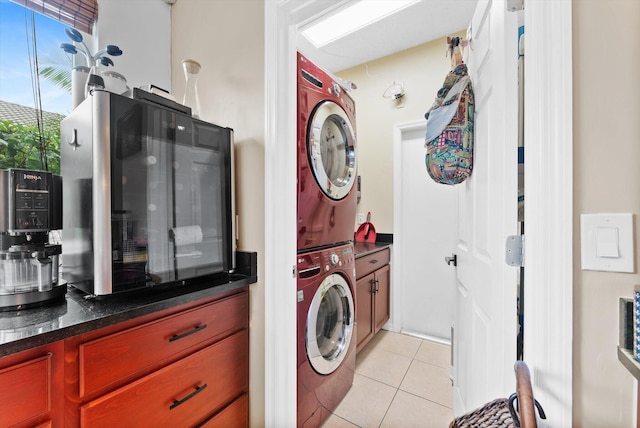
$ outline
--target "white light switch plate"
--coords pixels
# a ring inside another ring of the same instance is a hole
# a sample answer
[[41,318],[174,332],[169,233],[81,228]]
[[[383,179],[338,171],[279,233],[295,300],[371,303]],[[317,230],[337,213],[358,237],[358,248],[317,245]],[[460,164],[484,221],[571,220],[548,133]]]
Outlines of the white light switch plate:
[[615,214],[581,214],[581,264],[583,270],[589,270],[634,273],[633,220],[633,213],[617,213]]

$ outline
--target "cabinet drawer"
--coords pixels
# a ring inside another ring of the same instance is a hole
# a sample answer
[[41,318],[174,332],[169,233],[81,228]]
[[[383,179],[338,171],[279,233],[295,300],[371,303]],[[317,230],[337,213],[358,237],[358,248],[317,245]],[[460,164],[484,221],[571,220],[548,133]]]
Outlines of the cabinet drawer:
[[81,406],[80,412],[81,426],[95,428],[121,426],[125,427],[146,426],[189,427],[199,423],[248,390],[248,330],[243,330],[231,336],[136,381]]
[[48,354],[43,356],[0,370],[0,426],[4,427],[13,426],[39,416],[46,414],[51,410],[50,405],[52,401],[51,390],[51,363],[52,355]]
[[83,396],[133,374],[149,365],[203,342],[221,338],[248,326],[248,302],[247,293],[242,293],[182,313],[167,317],[79,345],[79,395]]
[[390,248],[383,248],[385,249],[360,257],[355,259],[356,276],[358,279],[376,270],[390,262]]
[[248,398],[247,394],[244,394],[213,417],[201,425],[200,428],[233,428],[248,427],[249,422],[248,417]]

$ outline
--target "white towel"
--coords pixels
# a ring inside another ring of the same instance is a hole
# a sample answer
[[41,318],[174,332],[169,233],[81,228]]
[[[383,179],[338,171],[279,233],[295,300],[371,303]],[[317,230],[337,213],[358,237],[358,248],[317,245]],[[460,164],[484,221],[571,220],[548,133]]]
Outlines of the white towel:
[[203,236],[201,228],[199,225],[191,225],[193,226],[176,227],[171,229],[172,234],[174,243],[176,246],[180,246],[199,243],[203,241]]

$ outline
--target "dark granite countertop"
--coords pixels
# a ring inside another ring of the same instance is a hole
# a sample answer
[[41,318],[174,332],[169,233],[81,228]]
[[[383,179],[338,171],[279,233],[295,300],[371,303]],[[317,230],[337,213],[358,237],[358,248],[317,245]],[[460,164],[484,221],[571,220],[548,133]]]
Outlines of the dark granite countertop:
[[12,354],[61,340],[131,319],[242,288],[257,281],[257,270],[254,266],[244,273],[214,277],[189,286],[160,289],[151,289],[145,293],[135,293],[88,299],[85,293],[69,286],[64,302],[41,307],[17,311],[0,312],[0,357]]
[[375,242],[371,243],[367,242],[359,242],[355,241],[354,244],[354,252],[356,258],[361,257],[380,250],[392,246],[392,243],[388,242]]

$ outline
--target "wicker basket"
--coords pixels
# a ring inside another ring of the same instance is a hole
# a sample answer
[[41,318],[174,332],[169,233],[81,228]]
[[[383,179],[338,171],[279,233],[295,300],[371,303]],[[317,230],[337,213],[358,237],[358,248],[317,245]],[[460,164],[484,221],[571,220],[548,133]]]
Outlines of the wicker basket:
[[[454,419],[450,424],[450,428],[521,428],[537,428],[536,409],[541,419],[547,419],[542,406],[534,399],[532,388],[529,369],[524,361],[516,361],[514,368],[516,379],[516,391],[508,398],[496,399],[471,412]],[[517,401],[517,407],[513,406]]]
[[510,412],[508,403],[508,399],[501,398],[492,401],[477,409],[471,412],[454,419],[449,426],[451,428],[514,428],[515,425]]

